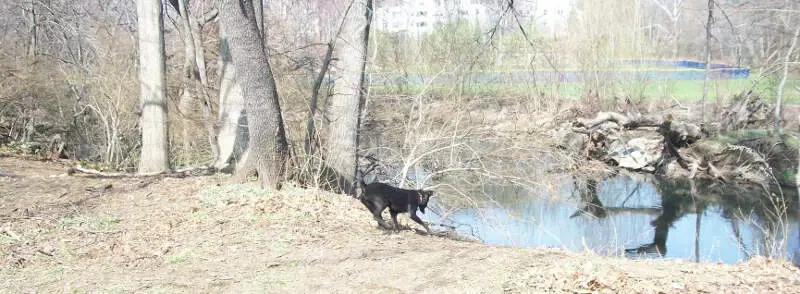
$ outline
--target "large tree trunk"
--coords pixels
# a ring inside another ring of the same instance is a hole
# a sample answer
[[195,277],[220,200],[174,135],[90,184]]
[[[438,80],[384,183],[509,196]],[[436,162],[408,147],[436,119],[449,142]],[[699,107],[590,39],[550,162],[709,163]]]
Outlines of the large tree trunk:
[[163,32],[163,19],[161,1],[157,0],[137,0],[139,55],[139,77],[141,88],[141,102],[142,114],[141,118],[142,136],[142,143],[139,172],[144,173],[166,172],[169,168],[167,121],[167,111],[166,88],[164,43]]
[[364,103],[363,96],[365,62],[372,8],[372,0],[355,0],[346,15],[341,32],[336,40],[334,50],[333,74],[335,83],[328,110],[330,119],[326,157],[327,164],[338,174],[339,187],[346,193],[351,195],[355,192],[353,188],[357,166],[358,131],[360,123],[360,112]]
[[288,157],[288,149],[278,97],[267,54],[263,45],[263,40],[257,26],[252,0],[222,0],[220,9],[221,19],[228,36],[228,43],[233,62],[237,75],[237,80],[242,89],[249,127],[250,140],[246,158],[237,168],[236,175],[239,180],[244,180],[253,171],[257,172],[262,187],[280,188]]
[[232,63],[227,32],[223,23],[219,23],[220,47],[219,74],[220,78],[219,91],[219,114],[217,124],[217,134],[216,141],[218,153],[214,165],[218,169],[223,170],[228,168],[232,162],[234,166],[239,161],[247,146],[249,138],[247,120],[244,114],[244,102],[242,90],[236,79],[236,70]]

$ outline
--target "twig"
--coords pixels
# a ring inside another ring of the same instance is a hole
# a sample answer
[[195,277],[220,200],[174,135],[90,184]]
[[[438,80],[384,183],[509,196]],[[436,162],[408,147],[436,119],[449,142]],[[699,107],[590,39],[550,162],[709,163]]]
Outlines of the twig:
[[115,234],[123,232],[121,230],[105,231],[88,230],[82,229],[80,229],[77,231],[92,234]]
[[35,252],[37,252],[44,255],[51,257],[53,257],[53,254],[45,251],[41,249],[39,249]]
[[669,107],[670,108],[675,108],[675,107],[679,108],[683,110],[689,110],[689,108],[683,105],[673,96],[671,97],[674,103],[674,104]]

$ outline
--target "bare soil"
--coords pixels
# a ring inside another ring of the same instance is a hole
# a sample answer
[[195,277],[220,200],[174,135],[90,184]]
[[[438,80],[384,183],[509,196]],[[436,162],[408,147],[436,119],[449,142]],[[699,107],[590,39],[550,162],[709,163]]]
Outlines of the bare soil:
[[[785,261],[757,259],[738,265],[702,264],[671,260],[632,260],[569,252],[557,249],[500,247],[419,234],[410,229],[396,234],[383,234],[359,202],[346,196],[291,187],[278,191],[265,191],[248,184],[230,184],[228,177],[98,179],[80,175],[68,176],[64,164],[0,156],[0,293],[119,292],[257,293],[312,292],[339,293],[394,293],[417,292],[440,293],[550,292],[649,293],[701,292],[710,293],[800,293],[800,270]],[[400,217],[404,224],[412,223],[406,218]]]

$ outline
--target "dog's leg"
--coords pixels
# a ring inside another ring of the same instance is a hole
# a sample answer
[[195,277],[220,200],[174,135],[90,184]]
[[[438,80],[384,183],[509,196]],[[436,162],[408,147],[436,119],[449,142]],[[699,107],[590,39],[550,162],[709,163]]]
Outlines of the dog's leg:
[[395,231],[398,232],[400,231],[399,222],[398,224],[397,218],[398,212],[391,210],[390,209],[390,213],[394,228]]
[[423,222],[416,214],[416,211],[412,211],[409,213],[411,219],[421,225],[425,228],[428,234],[431,234],[431,230],[429,229],[428,225]]
[[382,211],[386,208],[385,206],[381,207],[372,201],[362,198],[361,202],[364,204],[373,215],[373,217],[381,228],[385,230],[389,230],[391,229],[387,223],[386,223],[382,217]]
[[373,213],[374,218],[383,229],[387,230],[391,230],[391,228],[385,221],[382,217],[382,213],[383,209],[376,209],[372,211]]

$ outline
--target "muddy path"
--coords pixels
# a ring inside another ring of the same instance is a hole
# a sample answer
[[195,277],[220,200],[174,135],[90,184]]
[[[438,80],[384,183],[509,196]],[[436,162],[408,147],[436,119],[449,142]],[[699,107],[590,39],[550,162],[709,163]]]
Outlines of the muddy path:
[[[703,264],[666,260],[632,260],[602,257],[589,253],[572,253],[557,249],[526,249],[491,246],[418,234],[410,230],[388,236],[379,230],[361,204],[351,198],[318,191],[287,187],[279,192],[258,190],[254,186],[229,184],[226,176],[214,176],[180,179],[135,178],[107,180],[65,175],[66,165],[0,156],[0,293],[40,293],[81,292],[125,293],[131,292],[184,293],[402,293],[411,292],[446,293],[549,292],[583,293],[588,292],[629,292],[652,293],[699,292],[762,293],[767,292],[800,293],[800,270],[786,262],[757,259],[738,265]],[[407,217],[401,216],[401,224],[412,223]]]

